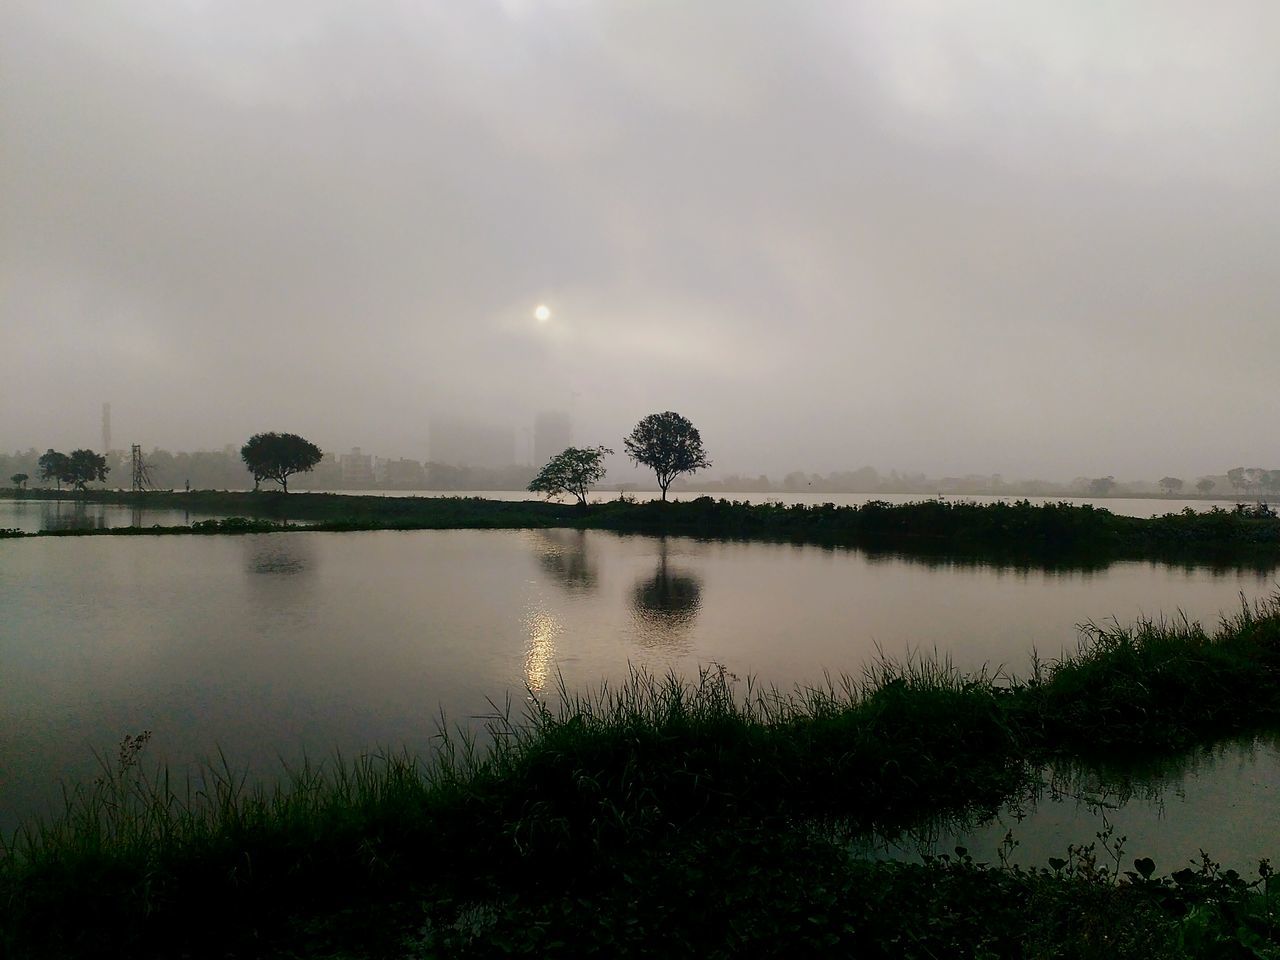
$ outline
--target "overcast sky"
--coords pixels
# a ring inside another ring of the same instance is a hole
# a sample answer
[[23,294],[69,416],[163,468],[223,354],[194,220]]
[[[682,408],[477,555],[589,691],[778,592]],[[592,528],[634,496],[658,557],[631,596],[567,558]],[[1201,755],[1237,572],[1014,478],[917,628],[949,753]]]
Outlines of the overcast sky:
[[519,429],[540,409],[573,405],[576,441],[614,446],[642,414],[673,408],[695,421],[716,464],[713,473],[880,467],[944,474],[1190,476],[1241,465],[1280,466],[1280,103],[1280,3],[1186,2],[687,2],[220,0],[4,0],[0,19],[0,448],[98,446],[100,403],[113,403],[115,444],[213,449],[270,428],[301,433],[326,448],[425,458],[430,416],[457,411]]

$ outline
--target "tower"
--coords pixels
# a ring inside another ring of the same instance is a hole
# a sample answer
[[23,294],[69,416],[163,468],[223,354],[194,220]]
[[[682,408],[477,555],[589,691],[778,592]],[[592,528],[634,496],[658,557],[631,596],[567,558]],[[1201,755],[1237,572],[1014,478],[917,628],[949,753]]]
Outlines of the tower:
[[152,489],[152,483],[148,467],[143,458],[140,444],[132,444],[131,448],[132,476],[131,488],[134,493]]

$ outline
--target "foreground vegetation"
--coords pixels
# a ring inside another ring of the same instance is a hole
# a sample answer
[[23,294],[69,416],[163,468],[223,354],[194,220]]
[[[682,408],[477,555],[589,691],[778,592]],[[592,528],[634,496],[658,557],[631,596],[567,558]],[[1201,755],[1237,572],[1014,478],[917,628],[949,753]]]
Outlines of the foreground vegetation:
[[870,863],[851,857],[843,840],[872,831],[891,833],[939,814],[982,816],[1032,784],[1044,763],[1104,757],[1116,751],[1164,752],[1280,722],[1280,601],[1280,595],[1227,621],[1212,635],[1191,622],[1143,623],[1131,629],[1091,628],[1077,656],[1051,664],[1035,663],[1029,676],[963,675],[937,663],[877,664],[863,675],[788,694],[739,683],[723,669],[707,670],[696,683],[639,674],[589,695],[530,701],[522,716],[495,710],[485,745],[442,731],[438,756],[386,755],[293,770],[281,787],[257,789],[223,763],[198,782],[177,784],[139,761],[144,738],[128,739],[102,777],[71,792],[61,815],[18,832],[0,859],[0,946],[11,956],[492,956],[521,952],[549,955],[787,955],[822,952],[876,956],[1278,956],[1280,951],[1269,865],[1251,883],[1207,864],[1161,877],[1149,860],[1106,866],[1089,847],[1033,872],[976,863],[966,855],[922,865]]
[[[201,491],[189,494],[109,492],[89,493],[92,501],[155,509],[179,510],[219,518],[183,526],[44,531],[40,536],[264,532],[289,529],[350,530],[476,529],[568,527],[654,534],[678,534],[705,537],[787,540],[900,550],[1096,561],[1119,558],[1275,561],[1280,558],[1280,519],[1266,506],[1174,514],[1153,518],[1124,517],[1090,505],[1011,503],[982,504],[934,500],[895,505],[876,500],[859,506],[753,504],[708,498],[671,503],[618,500],[590,506],[450,497],[431,498]],[[33,490],[22,495],[33,500],[49,494]]]

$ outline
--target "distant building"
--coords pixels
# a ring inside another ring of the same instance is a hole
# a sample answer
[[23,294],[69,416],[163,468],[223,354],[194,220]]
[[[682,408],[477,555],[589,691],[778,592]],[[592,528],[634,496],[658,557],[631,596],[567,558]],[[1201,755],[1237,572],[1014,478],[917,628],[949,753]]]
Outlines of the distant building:
[[426,475],[422,464],[415,460],[401,458],[396,460],[386,459],[379,459],[376,465],[375,474],[380,485],[397,489],[424,489],[426,485]]
[[101,438],[102,446],[101,451],[103,455],[109,454],[112,449],[111,416],[111,407],[110,403],[102,403],[101,426]]
[[534,435],[533,442],[534,466],[539,467],[545,464],[554,456],[572,445],[572,422],[569,413],[561,411],[544,411],[537,414],[534,421]]
[[342,484],[348,488],[364,489],[374,486],[375,478],[372,463],[372,457],[362,453],[360,448],[356,447],[348,454],[338,455],[338,461]]
[[429,423],[430,435],[429,440],[430,462],[459,466],[497,468],[509,466],[515,462],[515,434],[513,430],[492,425],[452,418],[432,417]]

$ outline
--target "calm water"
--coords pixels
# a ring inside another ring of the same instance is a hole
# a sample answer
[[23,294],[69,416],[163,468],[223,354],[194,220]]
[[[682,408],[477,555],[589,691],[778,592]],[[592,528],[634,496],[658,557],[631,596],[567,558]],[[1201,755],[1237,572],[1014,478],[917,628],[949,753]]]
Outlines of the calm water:
[[17,529],[27,532],[70,529],[102,529],[116,527],[139,527],[184,525],[211,517],[208,513],[169,509],[145,509],[116,504],[86,502],[69,498],[65,500],[0,500],[0,529]]
[[974,825],[931,825],[907,836],[857,845],[860,853],[899,859],[953,853],[957,845],[965,847],[974,858],[995,863],[1007,835],[1018,845],[1005,849],[1010,861],[1027,866],[1046,866],[1050,857],[1067,857],[1067,844],[1095,843],[1099,862],[1115,867],[1097,836],[1110,829],[1109,845],[1123,849],[1120,870],[1132,870],[1134,857],[1151,856],[1162,875],[1200,862],[1200,851],[1254,880],[1259,858],[1280,855],[1280,739],[1271,735],[1218,744],[1197,750],[1158,769],[1137,768],[1119,781],[1114,773],[1104,778],[1087,771],[1045,771],[1045,786],[1037,794],[1005,807],[991,820]]
[[[808,546],[626,537],[598,531],[423,531],[419,532],[306,533],[187,538],[58,538],[0,542],[0,827],[47,806],[58,794],[58,779],[92,775],[94,750],[108,754],[124,734],[153,730],[148,755],[179,767],[217,751],[268,774],[287,761],[383,746],[428,750],[439,710],[467,724],[509,694],[519,707],[525,685],[548,692],[559,670],[574,689],[624,675],[631,665],[691,674],[710,660],[782,687],[821,679],[824,670],[856,672],[879,651],[891,656],[936,651],[965,668],[1005,665],[1016,673],[1026,669],[1033,646],[1045,657],[1075,648],[1081,621],[1182,612],[1205,621],[1275,589],[1276,574],[1127,562],[1091,572],[1024,570],[954,563],[930,563]],[[1277,855],[1278,816],[1259,837]],[[1266,777],[1274,788],[1275,750],[1265,749]],[[1215,768],[1211,781],[1224,784],[1228,775]],[[1257,790],[1237,777],[1240,791]]]

